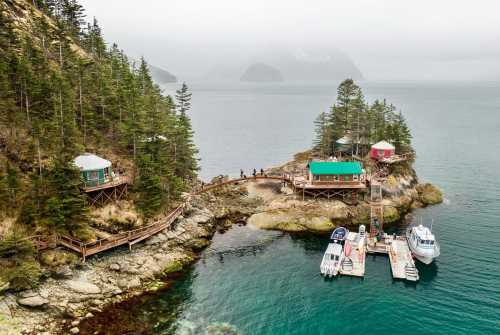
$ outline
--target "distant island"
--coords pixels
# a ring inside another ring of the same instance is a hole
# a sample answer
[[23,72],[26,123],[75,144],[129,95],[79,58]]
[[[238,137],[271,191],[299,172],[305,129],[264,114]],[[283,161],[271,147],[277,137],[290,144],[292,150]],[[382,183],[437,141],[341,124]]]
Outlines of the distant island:
[[262,63],[255,63],[248,67],[242,76],[241,75],[240,81],[249,82],[279,82],[283,81],[283,77],[281,73],[278,69],[266,64]]
[[178,81],[177,80],[176,76],[175,76],[169,72],[161,68],[149,64],[149,67],[150,73],[154,81],[160,84],[171,83],[175,83]]

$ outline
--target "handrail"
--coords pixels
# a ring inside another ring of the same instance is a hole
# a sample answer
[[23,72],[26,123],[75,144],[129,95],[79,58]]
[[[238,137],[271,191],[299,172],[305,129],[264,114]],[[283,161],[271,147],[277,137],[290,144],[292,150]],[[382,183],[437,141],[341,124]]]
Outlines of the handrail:
[[282,176],[272,175],[260,175],[243,178],[239,178],[205,184],[202,188],[193,190],[187,198],[187,200],[174,209],[163,218],[152,223],[146,226],[116,234],[87,243],[83,242],[65,235],[57,235],[57,242],[62,241],[61,245],[68,244],[73,248],[79,250],[83,257],[107,250],[117,246],[129,243],[130,244],[137,240],[149,237],[166,228],[170,225],[180,216],[190,199],[192,195],[197,195],[214,189],[219,187],[244,181],[249,181],[258,179],[279,180],[292,183],[294,181],[293,176],[284,173]]

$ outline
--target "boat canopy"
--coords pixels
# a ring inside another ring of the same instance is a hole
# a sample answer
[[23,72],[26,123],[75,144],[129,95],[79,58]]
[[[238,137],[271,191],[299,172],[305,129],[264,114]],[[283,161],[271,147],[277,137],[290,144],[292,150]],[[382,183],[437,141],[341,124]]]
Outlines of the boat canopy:
[[332,240],[345,240],[348,234],[348,230],[344,227],[339,227],[335,229],[332,234],[331,237]]
[[418,225],[420,226],[413,227],[412,231],[413,231],[416,236],[421,240],[427,240],[434,241],[435,239],[435,237],[430,230],[430,229],[422,225]]
[[327,248],[325,252],[325,254],[338,255],[340,255],[342,250],[342,246],[340,244],[334,243],[329,243]]

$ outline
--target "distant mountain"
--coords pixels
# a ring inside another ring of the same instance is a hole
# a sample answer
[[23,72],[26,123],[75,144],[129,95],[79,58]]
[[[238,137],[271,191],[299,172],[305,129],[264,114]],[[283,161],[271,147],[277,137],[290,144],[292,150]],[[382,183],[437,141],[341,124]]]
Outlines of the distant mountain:
[[276,82],[283,81],[283,77],[281,73],[278,69],[266,64],[262,63],[255,63],[248,67],[239,80],[249,82]]
[[[223,57],[207,72],[201,78],[213,81],[233,81],[237,80],[246,81],[279,81],[283,80],[290,81],[337,81],[349,78],[356,80],[364,79],[361,71],[348,55],[330,46],[301,47],[287,46],[275,46],[271,48],[261,48],[254,53],[243,56],[234,56]],[[275,79],[271,73],[279,73]],[[246,69],[245,64],[254,64]]]
[[149,65],[150,72],[153,79],[156,83],[161,84],[169,83],[173,83],[177,82],[177,80],[176,76],[161,68],[151,65]]
[[292,52],[275,53],[271,59],[274,64],[278,65],[287,80],[309,81],[322,80],[339,80],[347,78],[351,78],[355,80],[359,80],[363,79],[362,73],[348,56],[340,51],[336,50],[320,50],[316,49],[310,50],[299,49]]

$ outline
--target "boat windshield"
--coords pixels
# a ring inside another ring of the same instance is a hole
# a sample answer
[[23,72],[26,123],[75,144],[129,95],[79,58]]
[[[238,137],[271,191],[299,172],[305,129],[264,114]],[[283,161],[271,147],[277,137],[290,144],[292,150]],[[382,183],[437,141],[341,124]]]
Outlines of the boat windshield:
[[420,240],[420,244],[425,245],[434,245],[434,241],[432,240]]

